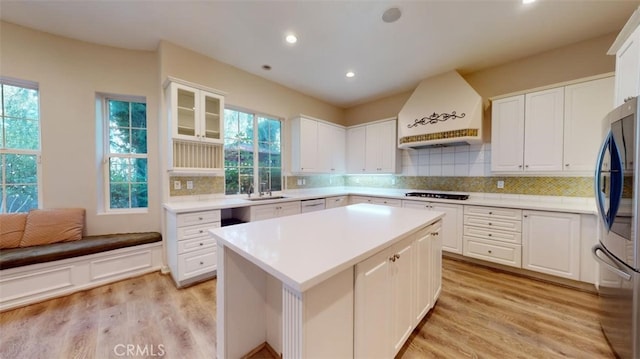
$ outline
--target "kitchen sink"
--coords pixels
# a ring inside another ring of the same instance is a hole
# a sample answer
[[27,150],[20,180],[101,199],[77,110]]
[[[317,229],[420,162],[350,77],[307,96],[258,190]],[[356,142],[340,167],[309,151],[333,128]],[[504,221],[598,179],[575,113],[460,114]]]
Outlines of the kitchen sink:
[[288,197],[282,196],[264,196],[262,197],[255,197],[247,198],[247,200],[252,201],[259,201],[270,200],[283,199]]

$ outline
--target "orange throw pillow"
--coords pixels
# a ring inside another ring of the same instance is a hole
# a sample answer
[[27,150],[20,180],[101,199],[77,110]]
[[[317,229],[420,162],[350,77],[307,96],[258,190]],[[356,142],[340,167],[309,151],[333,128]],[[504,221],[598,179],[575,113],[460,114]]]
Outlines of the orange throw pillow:
[[53,209],[31,210],[28,215],[24,234],[20,243],[20,247],[24,247],[77,240],[81,239],[84,226],[85,209],[79,208],[71,208],[69,209]]
[[0,215],[0,249],[14,248],[19,247],[25,229],[25,225],[27,217],[27,213],[11,213]]

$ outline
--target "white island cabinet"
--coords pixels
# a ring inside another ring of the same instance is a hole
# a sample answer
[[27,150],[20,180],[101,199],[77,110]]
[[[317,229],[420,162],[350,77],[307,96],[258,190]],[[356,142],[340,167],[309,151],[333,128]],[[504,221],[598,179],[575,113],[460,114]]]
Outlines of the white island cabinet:
[[[439,233],[442,213],[367,204],[366,203],[210,230],[218,244],[217,321],[217,358],[241,358],[255,349],[267,344],[283,358],[393,358],[411,332],[432,306],[439,292],[441,270],[435,266],[441,266]],[[379,265],[367,270],[373,262]]]

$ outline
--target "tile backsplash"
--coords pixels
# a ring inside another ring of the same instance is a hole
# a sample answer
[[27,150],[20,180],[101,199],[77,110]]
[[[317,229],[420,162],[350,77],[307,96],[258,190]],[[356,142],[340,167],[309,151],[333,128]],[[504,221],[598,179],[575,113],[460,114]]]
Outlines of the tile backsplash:
[[402,170],[401,174],[407,176],[438,176],[453,177],[470,176],[474,177],[483,176],[491,176],[491,144],[481,144],[479,145],[466,145],[446,147],[415,149],[402,150]]

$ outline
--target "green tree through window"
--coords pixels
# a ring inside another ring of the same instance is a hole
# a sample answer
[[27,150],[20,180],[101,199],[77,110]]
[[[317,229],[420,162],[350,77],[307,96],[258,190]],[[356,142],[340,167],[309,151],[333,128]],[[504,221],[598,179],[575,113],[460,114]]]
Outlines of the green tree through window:
[[282,124],[280,120],[232,109],[225,109],[224,115],[225,125],[225,137],[224,141],[225,149],[225,194],[232,194],[246,193],[252,185],[255,192],[259,192],[261,188],[265,190],[278,191],[282,190],[281,136]]
[[0,118],[0,213],[26,212],[33,208],[37,208],[39,203],[38,188],[40,148],[40,131],[39,94],[37,85],[4,79],[0,79],[0,95],[1,99]]
[[107,159],[108,167],[109,193],[108,200],[110,209],[148,208],[147,142],[146,103],[107,99],[108,141]]

